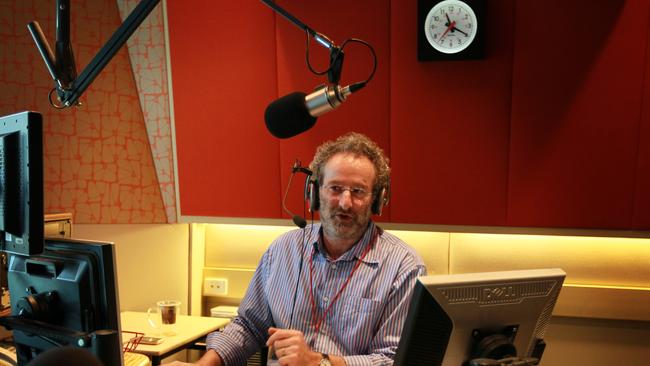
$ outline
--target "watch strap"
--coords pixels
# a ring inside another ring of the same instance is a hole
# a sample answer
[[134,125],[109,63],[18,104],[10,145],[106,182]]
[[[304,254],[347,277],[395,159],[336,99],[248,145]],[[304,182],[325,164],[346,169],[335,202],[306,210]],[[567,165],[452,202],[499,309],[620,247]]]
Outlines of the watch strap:
[[319,364],[319,366],[331,366],[331,364],[330,360],[329,355],[325,353],[321,353],[322,358]]

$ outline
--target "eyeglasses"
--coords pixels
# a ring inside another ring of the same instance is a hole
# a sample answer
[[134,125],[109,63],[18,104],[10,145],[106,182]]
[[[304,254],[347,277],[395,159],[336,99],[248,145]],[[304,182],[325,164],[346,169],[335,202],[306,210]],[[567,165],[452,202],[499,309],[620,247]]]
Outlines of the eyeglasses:
[[370,192],[363,188],[359,187],[349,187],[338,185],[324,185],[322,188],[331,196],[336,197],[342,194],[346,191],[349,191],[351,196],[356,199],[363,199],[367,197],[370,193]]

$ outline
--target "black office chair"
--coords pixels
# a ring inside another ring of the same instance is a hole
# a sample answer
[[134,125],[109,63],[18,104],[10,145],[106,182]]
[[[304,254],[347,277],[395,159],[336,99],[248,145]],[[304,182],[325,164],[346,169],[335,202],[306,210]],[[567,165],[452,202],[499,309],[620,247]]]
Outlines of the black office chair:
[[62,365],[71,366],[106,366],[91,353],[85,349],[73,347],[60,347],[58,348],[53,348],[42,353],[32,360],[29,364],[31,366],[58,366]]
[[17,366],[17,358],[16,353],[8,349],[7,349],[0,347],[0,366]]

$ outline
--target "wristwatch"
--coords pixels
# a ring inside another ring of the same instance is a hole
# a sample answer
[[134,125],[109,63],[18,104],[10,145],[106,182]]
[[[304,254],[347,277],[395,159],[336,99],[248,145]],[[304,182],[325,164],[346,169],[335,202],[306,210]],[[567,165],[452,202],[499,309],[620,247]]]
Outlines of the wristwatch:
[[321,352],[322,358],[320,361],[319,366],[332,366],[331,361],[330,363],[329,355]]

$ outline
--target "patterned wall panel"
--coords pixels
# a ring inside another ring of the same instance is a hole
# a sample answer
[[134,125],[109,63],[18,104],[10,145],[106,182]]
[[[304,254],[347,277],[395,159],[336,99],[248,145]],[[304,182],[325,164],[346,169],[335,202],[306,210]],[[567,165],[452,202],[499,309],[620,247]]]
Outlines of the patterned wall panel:
[[[170,116],[167,72],[165,51],[164,24],[162,3],[159,3],[130,38],[127,43],[131,63],[149,139],[158,180],[167,217],[167,222],[176,222],[176,205],[173,162],[172,133]],[[117,0],[122,20],[126,18],[140,1],[136,0]]]
[[[2,1],[0,3],[0,114],[4,115],[23,110],[38,110],[44,115],[45,165],[45,212],[72,212],[75,223],[153,223],[166,222],[166,215],[156,175],[143,117],[127,52],[124,48],[119,52],[82,96],[83,107],[61,110],[51,108],[46,98],[53,84],[25,26],[30,20],[38,20],[49,42],[53,45],[55,32],[55,2],[50,0]],[[71,2],[71,37],[78,70],[82,70],[121,23],[115,0],[81,0]]]

